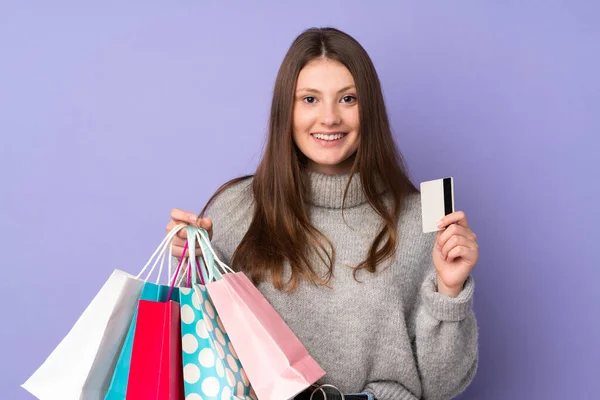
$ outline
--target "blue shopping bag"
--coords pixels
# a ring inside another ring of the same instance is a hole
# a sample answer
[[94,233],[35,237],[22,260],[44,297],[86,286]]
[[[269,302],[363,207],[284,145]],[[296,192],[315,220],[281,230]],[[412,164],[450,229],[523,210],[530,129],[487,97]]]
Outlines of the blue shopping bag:
[[[181,314],[182,354],[185,398],[194,399],[213,400],[230,399],[256,400],[255,394],[226,332],[203,284],[197,283],[198,277],[197,272],[200,272],[200,278],[210,276],[205,266],[215,264],[210,262],[205,263],[195,257],[195,248],[197,228],[188,227],[188,242],[190,250],[188,273],[191,279],[191,288],[180,288],[179,292],[180,298]],[[210,252],[205,251],[203,257],[211,257]]]

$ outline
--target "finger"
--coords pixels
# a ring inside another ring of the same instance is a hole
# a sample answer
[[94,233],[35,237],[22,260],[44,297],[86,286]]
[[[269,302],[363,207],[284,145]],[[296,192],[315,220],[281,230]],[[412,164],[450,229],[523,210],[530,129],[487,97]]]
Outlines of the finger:
[[[202,228],[208,231],[209,235],[209,239],[212,239],[212,220],[208,218],[204,218],[198,220],[195,226]],[[183,240],[187,240],[187,229],[180,229],[176,234],[174,238],[178,238]],[[167,226],[167,232],[169,232],[177,225],[177,221],[171,221]]]
[[165,230],[166,228],[167,233],[171,231],[177,224],[177,222],[173,220],[172,220],[167,224]]
[[[174,245],[172,249],[172,254],[173,256],[178,258],[182,257],[183,253],[184,246],[176,246]],[[187,255],[187,251],[186,249],[186,253]]]
[[177,222],[181,222],[189,224],[196,224],[198,220],[198,219],[197,215],[177,208],[173,208],[171,211],[170,216],[173,220]]
[[209,218],[203,218],[198,221],[197,226],[206,230],[208,230],[207,231],[209,235],[209,239],[212,239],[212,235],[213,227],[212,220]]
[[464,227],[469,228],[469,227],[466,215],[463,211],[457,211],[452,213],[445,216],[439,221],[437,226],[441,229],[446,227],[451,224],[457,224]]
[[[184,254],[183,250],[186,249],[185,252],[185,257],[188,257],[190,254],[189,249],[184,247],[185,246],[173,246],[173,248],[172,255],[177,258],[179,258]],[[202,256],[202,250],[198,247],[199,248],[195,248],[195,254],[196,258],[198,258]]]
[[[167,234],[171,233],[176,226],[181,224],[181,222],[178,222],[174,220],[172,220],[167,224],[166,229]],[[178,237],[182,239],[186,239],[187,237],[186,229],[180,229],[174,234],[176,235],[172,238],[174,239]]]
[[[179,229],[176,233],[173,239],[178,238],[183,239],[187,239],[187,230],[185,229]],[[178,225],[182,223],[174,220],[172,220],[167,224],[166,229],[167,233],[169,233]]]
[[450,251],[447,256],[446,261],[453,261],[458,258],[461,258],[467,262],[471,262],[474,258],[475,250],[471,248],[463,246],[457,246]]
[[438,232],[436,240],[436,243],[440,248],[443,247],[449,238],[455,235],[463,236],[475,242],[476,242],[476,235],[468,228],[455,224],[453,224],[444,230]]
[[171,243],[175,249],[175,247],[179,247],[183,248],[185,245],[187,241],[187,238],[174,237],[171,242]]
[[449,239],[441,249],[442,258],[447,259],[449,255],[454,249],[458,247],[462,247],[471,249],[475,250],[476,248],[473,242],[467,238],[463,236],[458,235],[454,235]]

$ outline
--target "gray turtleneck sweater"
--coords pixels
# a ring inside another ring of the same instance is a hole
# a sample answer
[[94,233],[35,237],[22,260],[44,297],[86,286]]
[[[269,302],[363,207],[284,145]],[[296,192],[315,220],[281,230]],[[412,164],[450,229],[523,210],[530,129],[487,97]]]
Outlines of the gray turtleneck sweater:
[[[381,228],[381,220],[367,202],[357,174],[352,180],[342,217],[341,204],[348,176],[330,176],[309,172],[311,222],[335,245],[336,261],[330,288],[303,283],[291,294],[276,290],[270,282],[260,283],[258,288],[302,342],[312,356],[327,373],[319,383],[332,384],[345,393],[372,392],[378,400],[450,399],[465,389],[476,373],[478,357],[478,330],[472,307],[474,280],[469,277],[463,290],[455,299],[436,292],[436,277],[432,259],[432,252],[436,234],[422,234],[420,199],[419,194],[413,194],[406,200],[398,227],[399,241],[396,256],[372,274],[362,270],[358,275],[359,283],[353,279],[351,266],[355,266],[365,259],[373,239]],[[228,189],[216,198],[205,214],[213,221],[213,246],[225,262],[229,261],[249,226],[253,209],[251,183],[250,178]],[[319,261],[313,266],[317,272],[324,274],[326,266]]]

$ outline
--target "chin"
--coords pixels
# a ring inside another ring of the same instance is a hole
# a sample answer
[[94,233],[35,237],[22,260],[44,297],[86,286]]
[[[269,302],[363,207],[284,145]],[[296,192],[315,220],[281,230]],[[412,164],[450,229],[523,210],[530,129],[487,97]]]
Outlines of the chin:
[[352,166],[352,162],[348,159],[351,157],[341,158],[325,158],[309,157],[312,166],[315,171],[320,172],[327,174],[333,174],[332,170],[335,171],[335,174],[342,174],[348,172]]
[[322,166],[332,168],[330,167],[335,167],[343,163],[344,163],[345,159],[341,158],[331,159],[332,158],[327,158],[309,157],[314,164],[317,164]]

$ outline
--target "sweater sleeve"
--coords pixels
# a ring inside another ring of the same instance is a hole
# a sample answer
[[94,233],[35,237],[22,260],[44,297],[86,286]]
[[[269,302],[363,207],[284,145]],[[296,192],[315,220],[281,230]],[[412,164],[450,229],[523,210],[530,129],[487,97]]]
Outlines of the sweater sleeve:
[[464,391],[474,378],[478,365],[478,329],[473,307],[475,283],[472,276],[468,277],[462,290],[457,297],[446,296],[438,292],[436,271],[432,258],[433,251],[438,233],[422,233],[422,218],[421,198],[418,193],[408,200],[404,219],[405,223],[400,225],[399,230],[406,239],[404,246],[406,261],[405,271],[410,271],[405,278],[405,304],[410,305],[405,311],[408,334],[420,383],[420,393],[415,393],[421,400],[442,400],[451,399]]
[[477,369],[478,359],[478,339],[477,324],[472,308],[475,285],[472,275],[468,278],[462,291],[458,296],[453,298],[442,294],[437,291],[437,282],[435,270],[428,272],[420,288],[416,305],[412,315],[412,342],[422,387],[422,400],[440,400],[451,399],[466,389],[473,378]]
[[473,310],[473,296],[475,289],[475,282],[472,276],[468,277],[462,290],[457,297],[446,296],[437,291],[437,277],[431,256],[436,237],[433,233],[423,241],[421,278],[410,318],[409,331],[421,382],[423,400],[442,400],[451,399],[466,389],[473,379],[477,370],[478,360],[478,336],[477,323]]
[[422,387],[422,400],[441,400],[450,399],[464,391],[472,380],[476,372],[478,363],[478,332],[476,320],[472,308],[472,303],[474,291],[474,279],[469,276],[461,293],[454,298],[440,294],[437,290],[437,282],[435,270],[428,272],[420,288],[416,305],[412,315],[413,337],[413,349],[415,354]]

